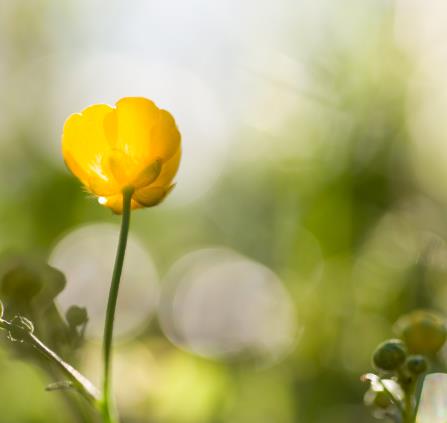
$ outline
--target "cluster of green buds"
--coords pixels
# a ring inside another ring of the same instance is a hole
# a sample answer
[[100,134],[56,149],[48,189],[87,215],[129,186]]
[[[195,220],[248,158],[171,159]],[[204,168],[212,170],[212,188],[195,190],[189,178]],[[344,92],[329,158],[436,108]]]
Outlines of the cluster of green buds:
[[398,338],[385,341],[378,346],[373,354],[372,361],[377,373],[370,373],[363,376],[363,380],[370,382],[370,387],[364,397],[365,404],[371,407],[375,418],[389,418],[396,422],[409,423],[415,423],[417,408],[417,392],[423,377],[438,360],[438,354],[445,343],[447,338],[447,329],[445,319],[437,312],[426,310],[417,310],[400,318],[395,325],[395,331]]

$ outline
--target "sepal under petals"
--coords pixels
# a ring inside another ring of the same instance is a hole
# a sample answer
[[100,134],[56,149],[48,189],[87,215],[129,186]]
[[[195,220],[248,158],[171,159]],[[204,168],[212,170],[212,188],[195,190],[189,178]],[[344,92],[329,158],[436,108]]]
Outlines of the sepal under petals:
[[159,176],[162,169],[161,160],[156,160],[141,171],[132,184],[135,189],[138,189],[149,185],[155,181]]
[[143,188],[138,190],[134,193],[134,197],[142,206],[147,207],[151,207],[156,205],[160,203],[174,187],[174,184],[167,188],[163,187],[151,187]]

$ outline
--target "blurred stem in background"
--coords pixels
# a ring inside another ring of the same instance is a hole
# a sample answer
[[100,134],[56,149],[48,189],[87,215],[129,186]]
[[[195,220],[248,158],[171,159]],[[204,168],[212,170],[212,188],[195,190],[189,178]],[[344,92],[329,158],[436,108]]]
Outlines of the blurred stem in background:
[[104,364],[103,387],[103,404],[102,408],[103,418],[105,423],[115,423],[118,421],[116,412],[113,404],[111,388],[111,359],[113,335],[114,320],[121,276],[124,260],[130,222],[131,204],[133,189],[128,188],[123,190],[123,210],[120,235],[110,289],[107,307],[103,343],[103,356]]

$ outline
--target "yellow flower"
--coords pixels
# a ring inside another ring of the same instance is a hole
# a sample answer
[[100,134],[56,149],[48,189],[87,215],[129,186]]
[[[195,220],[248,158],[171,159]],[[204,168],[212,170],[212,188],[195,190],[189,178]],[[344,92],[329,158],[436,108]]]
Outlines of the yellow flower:
[[131,205],[132,209],[153,206],[161,202],[173,187],[172,182],[179,165],[181,154],[180,134],[170,113],[157,107],[152,101],[139,97],[128,97],[118,101],[115,108],[104,104],[93,105],[78,113],[72,115],[65,121],[62,137],[62,151],[65,162],[73,174],[83,183],[87,190],[98,197],[99,203],[110,208],[116,213],[122,213],[123,191],[127,189],[133,190]]

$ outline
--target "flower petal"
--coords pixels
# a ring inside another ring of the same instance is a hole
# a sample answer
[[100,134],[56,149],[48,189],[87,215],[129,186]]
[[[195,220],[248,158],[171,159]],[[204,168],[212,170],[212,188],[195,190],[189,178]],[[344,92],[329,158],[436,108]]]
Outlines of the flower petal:
[[174,119],[170,113],[161,109],[157,123],[153,128],[151,136],[150,148],[152,157],[158,157],[165,161],[169,160],[177,151],[179,149],[181,137]]
[[180,134],[177,128],[174,120],[170,113],[164,110],[160,110],[152,101],[141,97],[128,97],[120,100],[116,103],[117,119],[117,133],[116,148],[130,154],[135,160],[148,163],[158,159],[165,161],[172,157],[177,150],[180,144]]
[[104,168],[108,169],[120,186],[122,188],[131,184],[135,177],[135,175],[138,169],[134,160],[127,154],[119,150],[113,149],[115,150],[111,150],[105,158]]
[[69,169],[84,185],[88,186],[89,184],[89,174],[82,168],[68,151],[64,153],[64,159],[65,163]]
[[117,118],[117,114],[116,109],[112,109],[110,113],[105,116],[103,124],[105,136],[110,146],[113,147],[116,145],[117,137],[117,125],[118,127]]
[[98,196],[103,196],[105,197],[113,195],[117,195],[121,190],[120,186],[116,182],[115,180],[111,179],[105,179],[97,175],[93,175],[89,178],[87,186],[91,192]]
[[117,123],[117,134],[115,148],[122,150],[142,162],[149,162],[151,157],[155,158],[150,151],[150,142],[152,129],[158,119],[159,110],[153,102],[145,98],[139,97],[128,97],[120,100],[116,103]]
[[82,169],[85,174],[100,173],[98,160],[110,147],[104,128],[104,120],[113,110],[110,106],[102,104],[90,106],[81,113],[72,115],[65,121],[62,137],[62,150],[64,158],[69,165],[74,162]]

